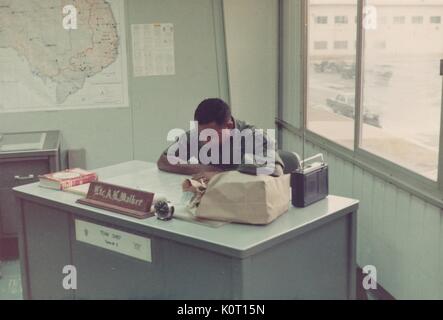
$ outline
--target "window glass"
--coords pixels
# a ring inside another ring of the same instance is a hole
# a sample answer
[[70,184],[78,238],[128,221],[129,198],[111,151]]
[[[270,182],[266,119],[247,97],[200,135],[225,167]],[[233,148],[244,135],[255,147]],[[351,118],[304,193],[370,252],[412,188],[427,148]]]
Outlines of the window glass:
[[[424,27],[411,24],[400,24],[405,16],[396,16],[392,22],[397,25],[394,29],[388,24],[378,24],[376,29],[364,29],[365,37],[364,47],[363,116],[364,120],[361,147],[366,150],[432,179],[437,179],[439,139],[440,133],[440,115],[442,104],[442,78],[439,74],[440,60],[443,56],[443,29],[428,25]],[[412,20],[418,23],[421,17],[438,14],[443,16],[443,0],[441,5],[428,6],[422,1],[409,1],[399,6],[397,1],[384,1],[368,0],[365,4],[376,7],[378,16],[389,15],[392,11],[390,4],[396,3],[396,13],[413,14],[419,17]]]
[[[309,14],[308,21],[309,25],[308,74],[308,93],[307,123],[308,129],[324,137],[352,149],[354,145],[355,90],[356,62],[356,38],[357,24],[348,22],[348,17],[357,17],[357,1],[345,1],[341,4],[335,0],[310,0],[309,5]],[[325,16],[334,12],[334,23],[325,28],[320,26],[316,23],[316,17]],[[331,45],[324,44],[327,39]]]

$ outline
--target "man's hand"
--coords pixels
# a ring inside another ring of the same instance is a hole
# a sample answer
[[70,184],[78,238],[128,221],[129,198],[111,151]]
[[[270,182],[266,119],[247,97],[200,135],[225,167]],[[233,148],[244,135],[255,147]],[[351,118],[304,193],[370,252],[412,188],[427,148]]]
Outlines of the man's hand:
[[178,164],[174,165],[170,164],[166,155],[161,155],[157,163],[159,170],[171,173],[181,174],[186,175],[190,175],[197,174],[201,172],[215,172],[219,169],[213,166],[200,164]]
[[279,177],[283,175],[284,174],[284,170],[282,166],[281,165],[277,163],[275,167],[275,169],[273,175],[275,177]]

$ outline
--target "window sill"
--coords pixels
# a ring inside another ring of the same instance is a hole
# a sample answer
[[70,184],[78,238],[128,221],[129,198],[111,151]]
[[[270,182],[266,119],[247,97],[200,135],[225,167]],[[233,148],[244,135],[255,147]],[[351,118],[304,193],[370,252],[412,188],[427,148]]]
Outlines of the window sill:
[[[443,209],[443,193],[439,188],[437,182],[430,180],[411,171],[363,150],[352,151],[334,142],[320,136],[312,132],[308,131],[305,135],[305,140],[345,160],[383,180],[394,185],[431,204]],[[284,121],[276,118],[276,123],[280,129],[283,129],[301,138],[303,137],[303,131]]]

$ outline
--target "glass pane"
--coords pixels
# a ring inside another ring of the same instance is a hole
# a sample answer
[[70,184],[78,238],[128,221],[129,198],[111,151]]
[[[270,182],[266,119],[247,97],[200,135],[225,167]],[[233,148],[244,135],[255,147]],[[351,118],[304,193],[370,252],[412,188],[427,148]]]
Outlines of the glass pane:
[[[439,4],[425,0],[413,0],[403,3],[396,1],[382,1],[370,0],[365,2],[367,6],[365,20],[369,22],[373,20],[375,24],[368,23],[365,27],[364,60],[363,116],[366,121],[363,126],[362,147],[371,152],[403,166],[431,179],[437,178],[442,88],[442,78],[439,74],[439,63],[443,56],[443,26],[439,25],[443,11],[443,1]],[[379,23],[379,17],[387,17],[387,24]]]
[[354,144],[355,87],[356,66],[356,29],[357,1],[315,0],[310,0],[308,21],[309,25],[308,72],[308,101],[307,120],[308,129],[348,148],[353,148]]

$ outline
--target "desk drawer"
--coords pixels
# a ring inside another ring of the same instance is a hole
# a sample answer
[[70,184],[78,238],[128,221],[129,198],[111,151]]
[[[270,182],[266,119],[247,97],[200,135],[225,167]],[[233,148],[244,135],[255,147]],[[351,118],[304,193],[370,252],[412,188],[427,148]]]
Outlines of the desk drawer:
[[0,187],[13,187],[31,183],[38,181],[38,175],[49,173],[50,170],[49,165],[49,160],[46,158],[20,159],[16,159],[0,160]]

